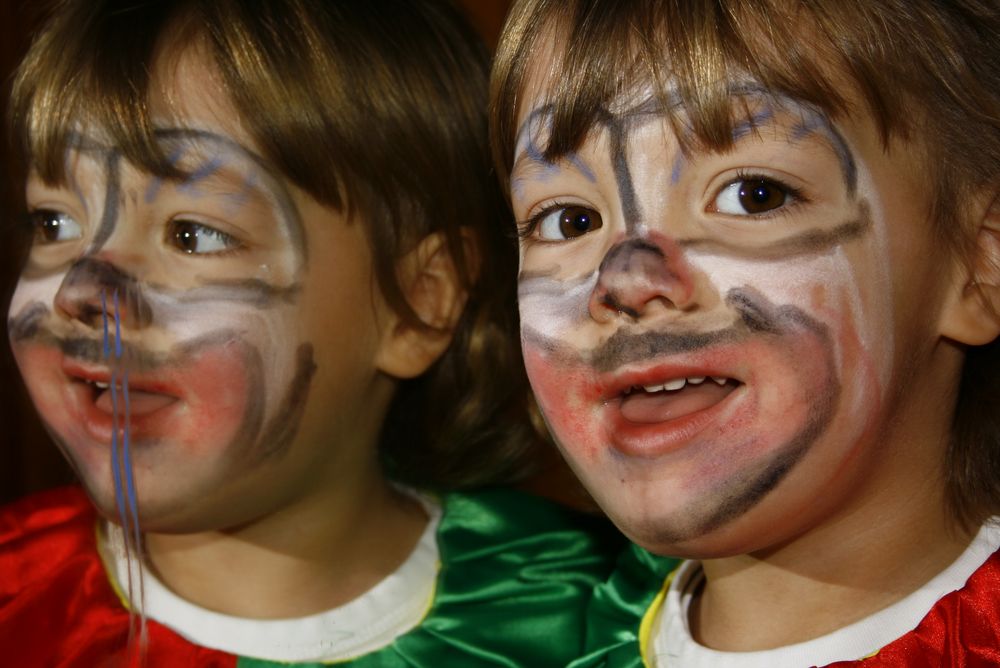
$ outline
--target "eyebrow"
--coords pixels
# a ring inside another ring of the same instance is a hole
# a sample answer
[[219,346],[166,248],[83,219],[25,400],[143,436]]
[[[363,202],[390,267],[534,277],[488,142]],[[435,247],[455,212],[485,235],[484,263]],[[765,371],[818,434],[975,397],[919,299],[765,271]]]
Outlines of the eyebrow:
[[[287,222],[289,239],[297,255],[301,258],[303,267],[307,265],[306,237],[300,213],[292,198],[291,194],[282,181],[282,176],[260,155],[231,138],[210,131],[191,128],[160,127],[154,130],[154,135],[160,142],[183,141],[194,146],[205,144],[222,149],[250,162],[267,177],[269,191],[274,195],[277,207]],[[215,156],[197,168],[190,178],[198,176],[199,180],[218,175],[218,166],[208,170],[207,165],[219,159],[217,151]],[[259,191],[262,186],[258,183],[252,184],[252,188]]]
[[533,173],[549,175],[557,171],[561,171],[564,165],[571,166],[591,183],[596,183],[596,176],[593,170],[574,151],[554,162],[546,159],[543,151],[531,135],[532,123],[547,114],[551,115],[552,105],[545,105],[533,111],[520,127],[515,138],[515,147],[525,145],[518,153],[511,170],[512,174],[518,171],[527,172],[527,174],[519,176],[518,181],[528,177]]
[[[759,127],[776,124],[774,107],[802,114],[802,121],[792,129],[791,140],[798,141],[818,131],[827,139],[839,162],[844,182],[850,196],[855,197],[857,190],[857,170],[855,158],[846,141],[825,112],[816,106],[786,95],[776,93],[755,81],[730,84],[727,96],[734,102],[741,99],[759,99],[769,104],[765,109],[753,114],[749,118],[734,124],[732,138],[734,143]],[[668,91],[666,100],[653,94],[631,108],[618,113],[604,112],[625,126],[625,134],[631,131],[629,120],[646,118],[651,120],[664,117],[678,109],[683,109],[683,103],[676,91]],[[543,153],[529,136],[527,146],[521,148],[524,136],[538,120],[539,116],[548,116],[549,125],[555,104],[547,103],[533,110],[521,124],[515,137],[515,159],[510,173],[525,169],[523,163],[527,161],[556,166],[553,162],[546,160]],[[594,125],[603,125],[612,130],[612,124],[600,120]],[[679,165],[675,164],[672,170],[677,171]]]
[[[220,149],[209,153],[212,157],[196,169],[192,176],[202,180],[216,174],[221,166],[208,169],[208,165],[219,159],[220,152],[228,152],[248,161],[268,178],[267,190],[274,196],[275,204],[285,221],[289,240],[304,270],[308,264],[307,241],[300,213],[280,173],[276,170],[260,155],[229,137],[209,131],[191,128],[160,127],[153,130],[153,137],[161,143],[173,141],[183,142],[191,146],[206,145]],[[104,154],[107,181],[104,210],[94,240],[86,252],[93,253],[100,249],[111,235],[116,224],[118,212],[118,192],[120,188],[120,163],[123,157],[119,149],[79,132],[69,132],[68,137],[68,149],[82,152],[93,152]],[[184,153],[179,147],[168,156],[179,161]],[[251,186],[254,190],[261,191],[263,187],[255,181]],[[150,197],[150,188],[145,195]]]

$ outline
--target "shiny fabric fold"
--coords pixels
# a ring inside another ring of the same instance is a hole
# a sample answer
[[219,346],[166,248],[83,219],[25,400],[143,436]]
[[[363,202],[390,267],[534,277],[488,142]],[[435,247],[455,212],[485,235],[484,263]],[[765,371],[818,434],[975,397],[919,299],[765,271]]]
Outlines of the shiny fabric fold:
[[[560,668],[582,652],[586,607],[594,586],[606,579],[622,544],[619,534],[603,519],[586,516],[533,496],[507,490],[495,490],[471,494],[449,494],[442,497],[443,515],[437,532],[441,563],[435,600],[423,622],[385,647],[367,655],[335,664],[369,668],[439,668],[443,666],[523,668]],[[71,487],[27,498],[0,511],[0,664],[15,666],[52,666],[58,668],[124,667],[128,642],[129,614],[113,590],[96,547],[97,516],[81,490]],[[266,668],[291,665],[242,657],[196,646],[160,624],[150,621],[146,666]]]
[[644,664],[640,649],[640,627],[646,613],[659,593],[662,583],[679,564],[681,560],[656,556],[632,543],[621,554],[614,572],[607,582],[598,587],[588,608],[585,648],[586,655],[570,664],[570,668],[602,668],[606,667],[643,668]]

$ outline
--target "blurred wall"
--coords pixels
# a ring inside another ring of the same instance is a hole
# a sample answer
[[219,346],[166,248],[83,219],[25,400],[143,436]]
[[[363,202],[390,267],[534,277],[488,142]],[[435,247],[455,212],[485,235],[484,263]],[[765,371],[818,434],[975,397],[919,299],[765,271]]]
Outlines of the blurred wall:
[[[43,430],[23,387],[6,342],[6,316],[0,326],[0,458],[0,504],[12,500],[30,492],[72,481],[72,473]],[[19,271],[16,245],[9,243],[18,221],[17,194],[21,186],[20,179],[13,174],[6,137],[2,137],[0,160],[0,226],[8,243],[0,243],[0,302],[4,314]],[[25,50],[38,17],[38,3],[33,0],[0,0],[0,79],[4,83],[0,106],[5,116],[11,73]],[[466,9],[470,19],[490,46],[494,46],[508,5],[508,0],[458,0]]]

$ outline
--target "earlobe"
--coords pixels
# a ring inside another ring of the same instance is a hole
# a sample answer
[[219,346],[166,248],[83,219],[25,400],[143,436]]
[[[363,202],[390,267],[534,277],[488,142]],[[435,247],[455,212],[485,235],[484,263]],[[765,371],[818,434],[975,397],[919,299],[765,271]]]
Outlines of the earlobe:
[[[399,261],[397,268],[398,280],[404,296],[420,322],[411,322],[394,313],[381,343],[376,360],[378,370],[396,378],[413,378],[425,372],[444,352],[450,344],[467,299],[467,291],[443,234],[435,233],[425,238]],[[468,242],[465,246],[466,253],[472,251]]]
[[962,285],[958,286],[954,301],[947,310],[942,333],[948,338],[967,345],[985,345],[1000,336],[1000,194],[995,194],[989,203],[981,220]]

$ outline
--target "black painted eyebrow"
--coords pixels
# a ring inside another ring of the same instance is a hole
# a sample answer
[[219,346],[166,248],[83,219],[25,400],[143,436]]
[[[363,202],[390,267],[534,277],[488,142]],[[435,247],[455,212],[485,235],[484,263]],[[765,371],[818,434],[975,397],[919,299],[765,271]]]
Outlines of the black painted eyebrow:
[[[845,185],[850,196],[855,197],[857,190],[857,170],[855,157],[843,136],[835,126],[826,112],[812,104],[777,93],[756,82],[750,81],[728,85],[728,97],[735,102],[739,99],[758,99],[788,111],[801,110],[809,115],[800,128],[810,132],[822,127],[839,161]],[[661,96],[651,95],[632,107],[618,113],[604,112],[596,123],[611,128],[608,119],[619,119],[627,135],[630,130],[628,121],[645,118],[663,117],[685,107],[676,91],[666,91],[667,99],[663,100]],[[551,103],[547,103],[532,111],[519,128],[515,138],[515,151],[524,134],[539,115],[551,115],[555,106]],[[775,118],[773,114],[754,117],[755,126],[767,125]],[[515,158],[512,174],[525,152],[521,151]],[[738,140],[737,132],[741,124],[735,124],[733,140]],[[541,158],[540,162],[553,164]]]
[[[277,207],[287,222],[289,239],[304,269],[308,263],[307,240],[300,213],[289,191],[283,182],[282,174],[276,170],[260,155],[227,136],[201,129],[163,127],[154,130],[154,138],[161,142],[178,141],[187,141],[193,144],[204,144],[215,145],[250,162],[269,178],[269,190],[275,195]],[[68,135],[70,149],[85,152],[101,152],[106,154],[107,186],[105,197],[105,208],[94,241],[86,253],[90,255],[99,250],[112,234],[117,220],[120,185],[120,163],[122,156],[119,150],[78,132],[73,132]]]

